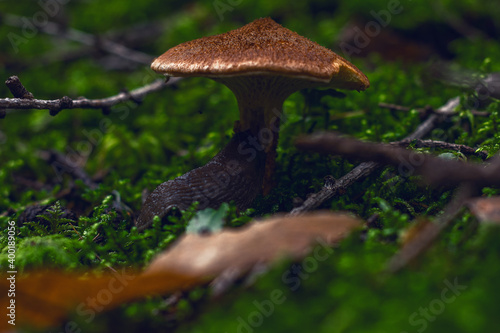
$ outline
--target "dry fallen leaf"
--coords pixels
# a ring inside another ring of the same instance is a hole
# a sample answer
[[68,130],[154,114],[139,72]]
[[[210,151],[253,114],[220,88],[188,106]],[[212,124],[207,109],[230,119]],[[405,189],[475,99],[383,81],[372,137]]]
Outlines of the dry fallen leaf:
[[468,202],[468,205],[473,215],[477,217],[479,221],[485,223],[489,223],[500,224],[500,196],[494,197],[473,199]]
[[[180,290],[185,290],[200,284],[200,280],[176,274],[175,272],[161,272],[145,275],[123,270],[117,272],[98,275],[74,272],[70,273],[55,271],[36,273],[25,276],[17,276],[15,293],[15,312],[15,326],[11,326],[6,320],[0,321],[0,332],[4,332],[21,327],[33,327],[39,329],[62,324],[69,314],[73,313],[89,322],[98,314],[125,302],[133,300],[147,295],[158,294],[166,294]],[[0,307],[4,309],[10,304],[6,293],[0,297]],[[9,289],[6,276],[2,276],[1,285],[4,291]],[[66,331],[77,332],[76,327]]]
[[159,271],[170,270],[189,276],[202,276],[214,277],[228,269],[238,270],[243,273],[249,271],[256,263],[268,263],[285,255],[296,259],[305,256],[313,243],[320,241],[331,244],[341,239],[352,229],[360,226],[360,222],[352,217],[344,214],[322,213],[316,213],[294,217],[275,217],[262,222],[255,222],[239,229],[232,229],[208,236],[196,234],[186,234],[169,250],[159,255],[150,265],[145,274]]
[[[361,226],[361,221],[344,214],[336,214],[326,212],[292,217],[277,217],[259,222],[254,222],[238,229],[227,229],[219,233],[208,235],[187,234],[180,238],[176,244],[159,255],[143,273],[128,272],[124,270],[95,276],[89,274],[65,273],[55,271],[16,277],[16,328],[28,325],[39,328],[61,324],[70,312],[89,321],[97,314],[125,302],[153,294],[165,294],[181,290],[187,290],[197,285],[206,284],[226,271],[231,270],[241,276],[252,269],[255,265],[268,264],[284,256],[296,259],[306,256],[313,245],[318,242],[331,244],[340,240],[353,229]],[[4,310],[10,303],[6,293],[2,293],[0,301],[0,305]],[[4,320],[0,325],[1,332],[14,328]],[[9,282],[4,275],[0,282],[5,291],[9,289]]]

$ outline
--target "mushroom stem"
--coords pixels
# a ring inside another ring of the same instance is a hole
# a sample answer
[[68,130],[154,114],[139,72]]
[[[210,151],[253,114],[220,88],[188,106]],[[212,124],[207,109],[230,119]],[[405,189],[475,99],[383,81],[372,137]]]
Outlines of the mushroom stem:
[[257,107],[254,105],[244,105],[239,102],[240,112],[240,120],[235,127],[235,132],[247,131],[252,134],[251,142],[258,143],[256,146],[263,150],[265,154],[265,164],[262,183],[262,189],[263,195],[268,195],[271,190],[275,185],[274,174],[275,169],[280,126],[282,111],[282,106],[270,106],[274,103]]
[[[186,210],[195,202],[199,202],[198,209],[211,208],[217,208],[224,202],[229,202],[233,201],[240,210],[248,208],[261,189],[264,169],[264,149],[257,143],[251,141],[253,136],[250,132],[246,131],[235,134],[227,146],[223,149],[205,165],[196,169],[192,170],[181,176],[161,184],[150,194],[144,203],[136,224],[139,230],[149,227],[152,223],[154,216],[165,217],[175,207],[181,210]],[[256,147],[252,150],[244,150],[247,145]]]
[[[212,79],[225,85],[233,92],[237,100],[240,114],[240,126],[242,131],[251,130],[254,135],[261,135],[265,136],[267,131],[278,132],[280,128],[275,128],[273,123],[276,119],[281,117],[282,108],[285,99],[293,93],[297,91],[311,86],[311,82],[304,79],[273,75],[242,75],[240,76],[226,76],[212,77]],[[316,86],[323,85],[319,82]],[[260,140],[265,142],[265,139]]]
[[283,104],[286,98],[293,93],[299,90],[310,86],[311,82],[300,78],[292,78],[284,76],[258,75],[245,75],[241,76],[230,76],[213,78],[214,80],[227,86],[234,94],[237,100],[240,114],[240,120],[235,128],[235,132],[244,131],[249,131],[254,136],[253,140],[258,141],[263,148],[266,154],[266,159],[263,184],[263,194],[267,195],[273,187],[275,182],[273,178],[275,168],[276,150],[278,142],[280,122],[282,113]]

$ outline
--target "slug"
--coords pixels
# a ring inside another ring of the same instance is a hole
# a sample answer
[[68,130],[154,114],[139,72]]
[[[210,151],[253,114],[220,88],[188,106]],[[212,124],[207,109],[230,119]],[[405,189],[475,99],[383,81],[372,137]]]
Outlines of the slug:
[[218,208],[222,203],[234,201],[239,210],[248,208],[261,189],[266,157],[264,149],[250,132],[246,131],[235,134],[229,143],[214,157],[204,166],[194,169],[179,177],[160,184],[146,199],[136,223],[139,231],[151,226],[154,216],[165,217],[175,207],[181,210],[188,209],[195,201],[199,202],[197,209]]

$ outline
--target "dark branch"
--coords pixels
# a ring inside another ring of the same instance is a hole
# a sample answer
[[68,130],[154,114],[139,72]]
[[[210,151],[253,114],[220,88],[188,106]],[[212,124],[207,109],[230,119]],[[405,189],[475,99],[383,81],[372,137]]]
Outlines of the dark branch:
[[294,208],[289,214],[293,216],[302,214],[308,211],[314,210],[326,201],[331,199],[337,195],[343,194],[348,188],[356,182],[367,177],[381,165],[373,162],[360,163],[357,167],[344,176],[328,186],[327,184],[318,192],[310,195],[301,206]]
[[[405,106],[395,104],[385,103],[378,103],[379,107],[399,111],[408,111],[412,110],[412,108]],[[491,114],[490,113],[486,111],[479,111],[474,109],[469,111],[475,116],[483,117],[487,117]],[[429,113],[433,112],[433,108],[429,106],[425,106],[424,108],[417,108],[416,111],[417,111],[421,114],[425,115]]]
[[[37,28],[44,33],[50,35],[60,37],[80,43],[89,46],[95,47],[108,53],[115,55],[124,59],[149,66],[154,57],[151,56],[142,52],[130,49],[122,45],[101,37],[80,31],[72,28],[68,29],[54,22],[49,22]],[[24,23],[21,16],[10,14],[2,15],[3,23],[12,26],[22,28]]]
[[387,103],[379,103],[378,106],[382,108],[385,108],[393,110],[402,111],[409,111],[412,109],[409,107],[395,104]]
[[130,91],[123,91],[116,95],[101,99],[88,99],[86,98],[72,99],[66,96],[55,100],[47,100],[33,99],[11,98],[0,99],[0,110],[5,109],[46,109],[50,110],[53,116],[63,109],[74,109],[78,108],[83,109],[101,109],[105,110],[119,103],[131,100],[138,103],[148,94],[161,90],[167,86],[176,85],[180,78],[172,78],[167,82],[161,79],[159,79],[150,84],[144,86]]
[[[360,164],[348,173],[338,180],[331,186],[325,186],[318,192],[312,195],[300,206],[293,209],[290,213],[290,215],[298,215],[316,208],[326,201],[331,199],[337,195],[345,192],[352,184],[365,178],[381,166],[382,165],[375,162],[366,162]],[[427,135],[436,125],[447,117],[453,114],[460,101],[459,97],[456,97],[449,100],[446,104],[442,106],[427,118],[415,131],[405,138],[407,140],[411,140],[420,139]]]
[[416,148],[420,148],[424,147],[429,148],[436,148],[446,150],[452,150],[460,152],[466,155],[474,155],[484,160],[488,159],[488,153],[485,151],[477,151],[477,149],[464,145],[445,142],[444,141],[424,140],[408,140],[406,139],[401,141],[395,142],[393,144],[405,147],[413,143]]
[[[496,156],[489,164],[469,163],[444,159],[428,154],[418,153],[405,149],[396,147],[396,145],[407,145],[414,141],[416,147],[432,147],[455,150],[468,154],[475,154],[484,159],[488,156],[486,152],[478,152],[473,148],[466,146],[438,141],[424,140],[418,139],[428,133],[443,117],[437,114],[451,115],[453,110],[457,105],[459,99],[452,99],[432,115],[413,133],[404,140],[391,144],[379,144],[362,142],[358,140],[342,137],[332,133],[326,133],[307,137],[300,140],[296,144],[299,148],[332,154],[336,154],[371,162],[364,162],[331,186],[324,186],[322,190],[312,196],[300,207],[293,210],[290,214],[295,215],[307,210],[313,209],[323,202],[344,191],[349,184],[364,177],[380,166],[389,164],[398,168],[405,176],[413,173],[422,175],[428,184],[435,186],[445,185],[450,186],[459,186],[454,198],[444,209],[443,213],[432,223],[427,224],[388,262],[387,271],[395,272],[401,269],[431,246],[438,237],[453,221],[463,208],[466,200],[480,193],[480,188],[486,186],[500,186],[500,157]],[[360,173],[367,169],[367,173]]]
[[[389,110],[404,111],[408,111],[412,110],[412,108],[405,106],[395,104],[385,103],[378,103],[379,107],[384,108],[391,109]],[[422,108],[417,108],[416,111],[423,115],[426,115],[433,112],[433,108],[430,106],[426,106]]]
[[328,154],[341,155],[348,158],[352,158],[364,161],[370,161],[385,165],[393,165],[404,176],[416,174],[423,176],[426,183],[432,186],[444,186],[453,187],[465,182],[469,182],[479,187],[490,186],[500,186],[500,166],[495,163],[484,164],[444,159],[430,154],[420,153],[386,144],[363,142],[356,139],[344,137],[334,133],[322,133],[305,137],[297,140],[296,145],[300,149]]
[[75,162],[74,160],[63,154],[55,150],[52,149],[48,150],[39,152],[40,157],[48,163],[51,164],[54,169],[60,170],[63,172],[57,172],[58,178],[63,173],[67,173],[71,175],[73,179],[79,179],[87,186],[92,189],[95,189],[98,185],[86,172],[80,164]]
[[26,99],[34,99],[34,97],[32,93],[28,91],[27,90],[20,81],[18,77],[16,76],[10,76],[5,82],[6,85],[11,92],[12,94],[15,98]]

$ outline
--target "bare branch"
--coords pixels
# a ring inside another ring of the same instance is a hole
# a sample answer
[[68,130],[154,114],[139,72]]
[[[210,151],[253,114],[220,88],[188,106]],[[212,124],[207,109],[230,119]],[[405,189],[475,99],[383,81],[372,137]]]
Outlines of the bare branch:
[[484,151],[477,151],[477,149],[464,145],[445,142],[444,141],[424,140],[416,139],[418,140],[410,140],[406,139],[393,143],[393,144],[405,147],[413,143],[416,148],[420,148],[424,147],[429,148],[437,148],[447,150],[452,150],[460,152],[466,155],[474,155],[484,160],[488,159],[488,152]]
[[59,99],[53,100],[28,99],[18,98],[8,98],[0,99],[0,110],[5,109],[46,109],[50,110],[52,116],[64,109],[74,109],[78,108],[83,109],[101,109],[105,110],[119,103],[131,100],[138,103],[147,95],[160,90],[168,86],[176,85],[180,78],[171,78],[167,83],[162,79],[156,80],[150,84],[144,86],[130,91],[123,91],[116,95],[101,99],[88,99],[86,98],[72,99],[66,96]]
[[[108,53],[115,55],[124,59],[149,66],[154,57],[142,52],[130,49],[122,45],[107,39],[71,28],[66,28],[54,22],[49,22],[37,28],[42,32],[49,35],[60,37],[80,43],[89,46],[95,47]],[[21,16],[10,14],[4,14],[2,17],[5,24],[16,27],[22,28],[24,23]]]
[[[405,106],[395,104],[385,103],[379,103],[378,106],[382,108],[386,108],[391,110],[402,111],[408,111],[412,110],[412,108]],[[423,115],[426,115],[431,112],[434,112],[432,107],[430,106],[426,106],[422,108],[417,108],[416,111]],[[486,111],[480,111],[473,109],[469,111],[475,116],[483,117],[487,117],[491,114],[490,113]]]
[[435,147],[460,151],[464,153],[477,155],[484,159],[488,156],[486,152],[477,152],[472,148],[467,146],[431,140],[419,140],[424,136],[444,117],[452,115],[455,108],[460,100],[454,97],[432,115],[404,140],[390,144],[379,144],[362,142],[358,140],[342,137],[332,133],[326,133],[307,137],[298,141],[296,145],[300,148],[313,150],[319,152],[337,154],[366,161],[359,165],[335,183],[325,185],[322,190],[308,198],[303,205],[291,211],[290,215],[297,215],[305,211],[313,209],[322,203],[345,191],[350,184],[365,177],[378,167],[387,164],[398,167],[399,172],[402,165],[406,167],[404,171],[422,175],[428,184],[435,186],[445,185],[450,186],[460,186],[452,201],[445,207],[443,212],[434,222],[426,225],[396,254],[390,260],[387,265],[387,272],[395,272],[401,269],[431,246],[443,230],[448,227],[463,208],[466,200],[480,193],[479,188],[486,186],[500,186],[500,157],[496,156],[489,164],[469,163],[444,159],[428,154],[421,154],[401,148],[396,148],[395,145],[407,145],[411,142],[415,142],[416,146]]
[[[312,195],[300,206],[294,208],[290,213],[290,215],[298,215],[313,210],[319,206],[324,202],[331,199],[337,195],[343,193],[354,183],[367,177],[382,165],[375,162],[365,162],[360,164],[333,184],[334,185],[325,186],[318,192]],[[437,124],[455,113],[455,108],[460,104],[460,97],[456,97],[449,100],[437,110],[429,109],[434,112],[422,123],[417,128],[414,132],[407,136],[404,140],[411,140],[420,139],[427,135]]]
[[[362,180],[368,176],[382,165],[375,162],[364,162],[355,167],[355,168],[338,180],[331,186],[325,186],[318,192],[312,195],[300,206],[293,209],[290,213],[290,215],[299,215],[309,211],[313,210],[319,206],[324,202],[331,199],[337,195],[343,193],[352,185],[356,182]],[[432,114],[411,134],[406,139],[411,140],[421,138],[428,134],[435,126],[440,121],[441,117],[436,114]]]
[[[405,112],[412,110],[412,108],[405,106],[395,104],[385,103],[379,103],[378,106],[382,108],[386,108],[391,110],[402,111],[407,111]],[[417,108],[416,111],[420,113],[422,115],[427,115],[435,111],[434,110],[431,106],[430,106],[428,105],[422,108]]]
[[5,82],[6,85],[11,92],[12,94],[15,98],[28,99],[34,99],[34,97],[32,93],[28,91],[27,90],[20,81],[18,77],[16,76],[10,76]]
[[98,185],[86,172],[83,168],[83,164],[79,163],[74,163],[76,162],[68,157],[68,156],[50,148],[49,150],[41,151],[39,152],[39,156],[48,163],[54,167],[56,166],[60,169],[69,174],[75,179],[79,179],[87,186],[92,189],[95,189]]
[[295,145],[301,149],[322,153],[339,155],[364,161],[372,161],[384,165],[391,165],[398,168],[399,173],[406,176],[414,174],[422,175],[427,184],[434,186],[456,186],[465,182],[469,182],[479,187],[490,186],[500,186],[500,165],[496,163],[476,163],[445,159],[429,154],[412,151],[389,144],[366,142],[351,138],[343,137],[334,133],[322,133],[298,139]]
[[352,185],[356,182],[367,177],[378,168],[381,166],[377,163],[373,162],[367,162],[360,164],[350,172],[334,182],[333,184],[327,184],[318,192],[310,195],[301,206],[295,208],[288,214],[293,216],[300,215],[308,211],[312,211],[326,201],[331,199],[337,195],[341,195]]

